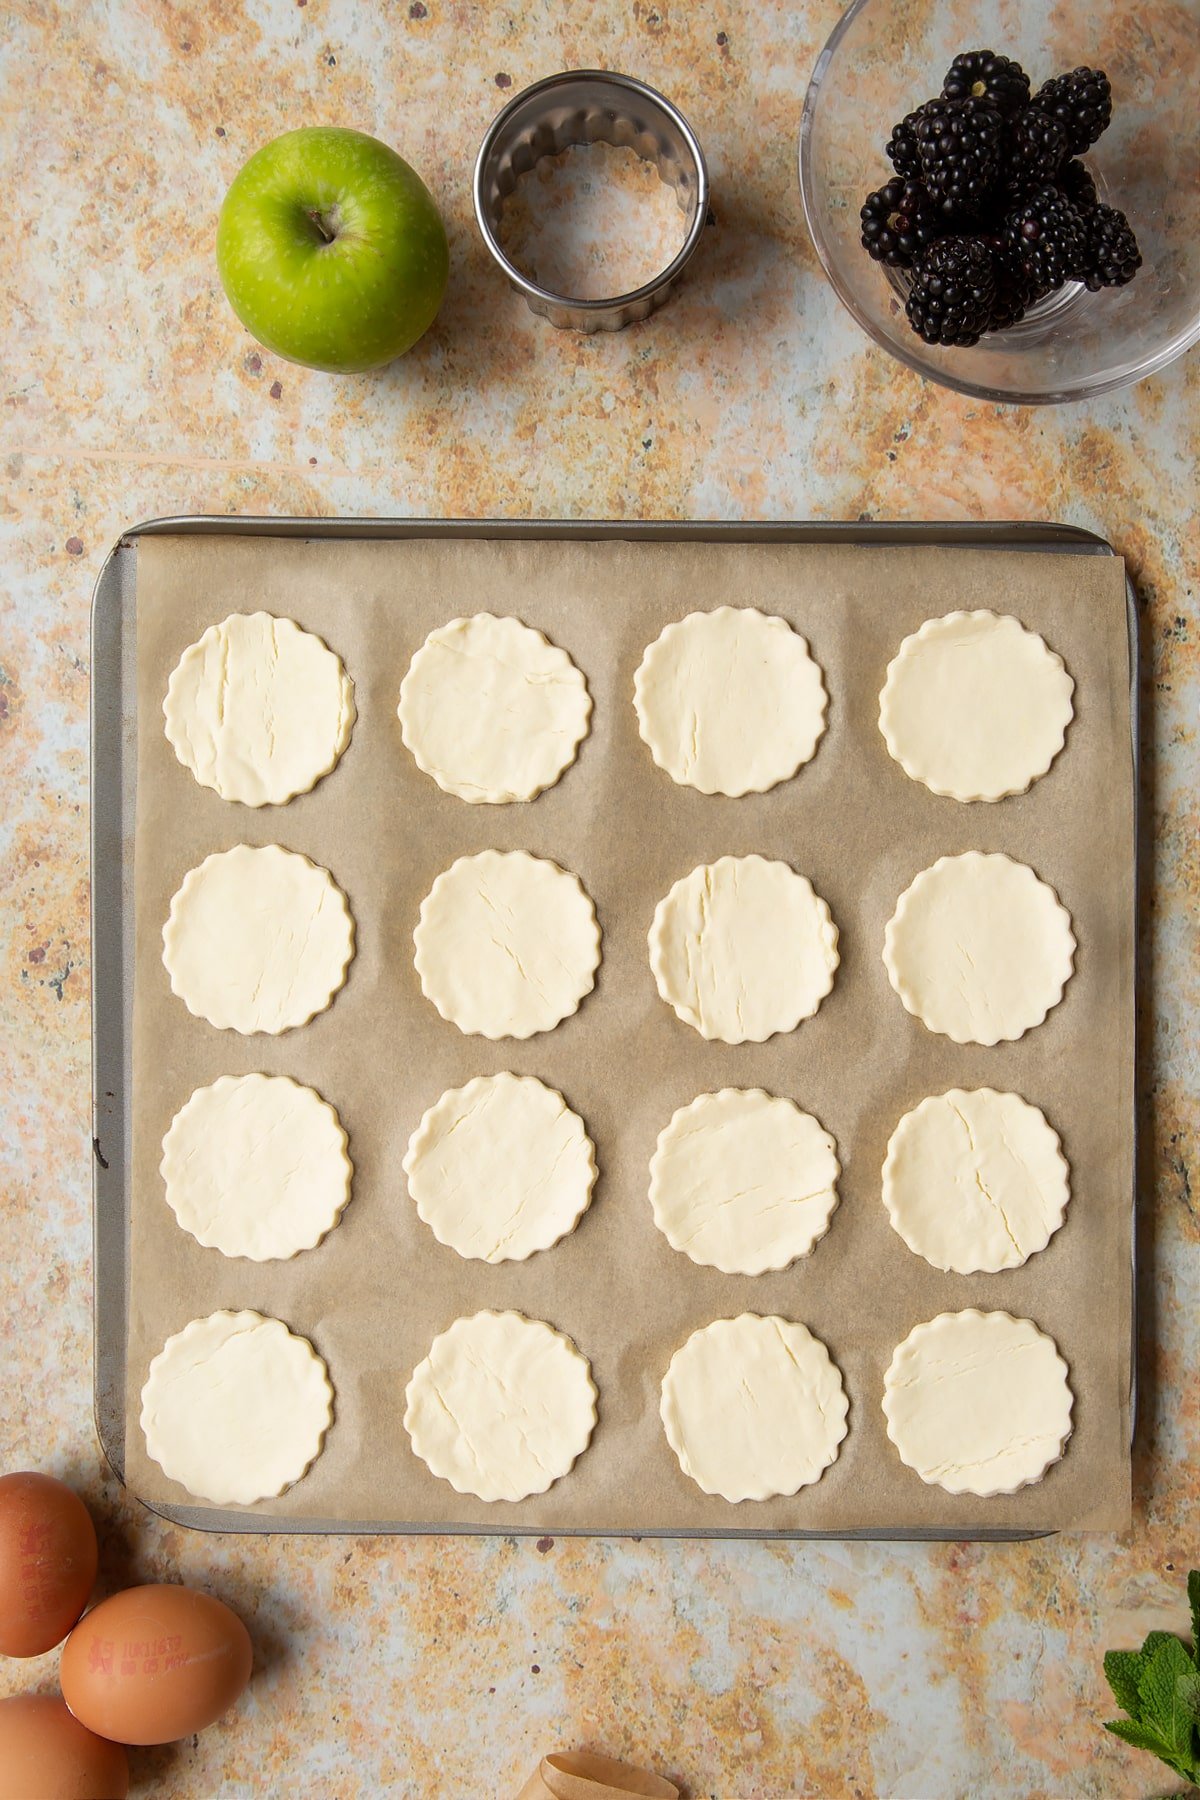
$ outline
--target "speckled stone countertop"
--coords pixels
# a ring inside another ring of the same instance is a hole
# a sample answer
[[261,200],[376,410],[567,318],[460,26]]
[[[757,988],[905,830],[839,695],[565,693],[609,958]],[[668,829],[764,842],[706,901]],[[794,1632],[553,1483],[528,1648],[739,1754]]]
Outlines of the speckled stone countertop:
[[[1089,407],[1020,411],[968,401],[920,381],[864,343],[827,288],[802,226],[793,159],[805,79],[837,8],[638,0],[513,7],[458,0],[219,0],[207,5],[151,0],[15,0],[5,19],[0,136],[5,169],[0,526],[0,1067],[2,1240],[0,1462],[58,1471],[84,1492],[101,1526],[103,1583],[174,1579],[210,1585],[243,1613],[258,1648],[253,1688],[228,1723],[191,1742],[135,1755],[136,1793],[173,1797],[305,1794],[307,1800],[513,1796],[542,1751],[574,1744],[651,1762],[697,1799],[783,1800],[783,1796],[1150,1796],[1167,1790],[1157,1765],[1105,1736],[1101,1649],[1183,1621],[1183,1571],[1200,1557],[1200,1185],[1195,1178],[1200,1034],[1197,511],[1200,357]],[[1145,710],[1140,1422],[1129,1539],[1052,1539],[1010,1547],[213,1538],[175,1530],[127,1500],[104,1466],[91,1418],[87,706],[89,593],[121,527],[151,515],[195,513],[1061,519],[1105,533],[1127,557],[1141,596]],[[681,293],[646,326],[589,340],[554,332],[502,287],[475,235],[468,192],[473,151],[505,93],[555,69],[600,62],[649,79],[683,105],[710,152],[716,222]],[[412,355],[379,376],[338,380],[281,364],[247,339],[217,289],[211,246],[223,188],[252,149],[282,129],[314,122],[355,124],[390,140],[423,171],[449,222],[453,277],[441,319]],[[55,1684],[51,1658],[0,1668],[3,1691]]]

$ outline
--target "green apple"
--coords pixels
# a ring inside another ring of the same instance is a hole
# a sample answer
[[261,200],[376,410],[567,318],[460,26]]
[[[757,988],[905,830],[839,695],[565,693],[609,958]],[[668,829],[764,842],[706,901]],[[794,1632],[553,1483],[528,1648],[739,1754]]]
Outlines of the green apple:
[[222,204],[217,233],[217,264],[226,296],[241,322],[266,348],[291,361],[332,372],[364,371],[381,366],[408,350],[430,326],[440,306],[448,276],[448,247],[444,227],[432,197],[416,172],[391,148],[371,136],[346,128],[316,127],[293,130],[260,147],[235,177]]

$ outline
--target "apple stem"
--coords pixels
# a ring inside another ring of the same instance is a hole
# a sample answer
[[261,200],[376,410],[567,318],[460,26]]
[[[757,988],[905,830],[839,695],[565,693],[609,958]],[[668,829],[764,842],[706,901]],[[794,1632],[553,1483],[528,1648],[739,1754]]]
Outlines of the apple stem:
[[311,209],[308,215],[325,243],[333,242],[337,234],[335,229],[330,226],[321,212],[316,209]]

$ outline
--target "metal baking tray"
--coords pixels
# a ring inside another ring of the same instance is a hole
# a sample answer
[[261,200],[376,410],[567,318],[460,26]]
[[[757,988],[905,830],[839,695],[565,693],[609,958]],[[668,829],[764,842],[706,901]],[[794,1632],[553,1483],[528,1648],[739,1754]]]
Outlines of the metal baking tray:
[[[125,1411],[130,1219],[134,933],[133,875],[137,732],[135,634],[138,539],[154,535],[235,535],[309,540],[376,539],[626,540],[631,542],[798,543],[887,548],[923,546],[1092,556],[1116,554],[1108,541],[1079,527],[1032,523],[779,523],[267,518],[255,516],[186,515],[145,521],[125,531],[110,551],[95,583],[92,606],[91,761],[92,1130],[94,1333],[94,1411],[99,1442],[117,1478],[125,1480]],[[350,1534],[484,1534],[477,1527],[396,1522],[306,1519],[163,1504],[152,1509],[176,1523],[208,1531]],[[1051,1533],[993,1526],[966,1532],[961,1526],[833,1531],[775,1531],[740,1528],[611,1534],[716,1538],[1018,1541]],[[1137,769],[1139,748],[1139,652],[1136,596],[1127,577],[1126,591],[1131,679],[1132,756]],[[1136,1192],[1130,1258],[1136,1304]],[[538,1535],[541,1528],[505,1526],[503,1535]],[[1130,1379],[1136,1381],[1136,1309]],[[1130,1396],[1131,1435],[1136,1423],[1136,1386]],[[1140,840],[1135,780],[1135,849]],[[1137,1162],[1136,1117],[1129,1123]],[[555,1535],[597,1535],[564,1529]]]

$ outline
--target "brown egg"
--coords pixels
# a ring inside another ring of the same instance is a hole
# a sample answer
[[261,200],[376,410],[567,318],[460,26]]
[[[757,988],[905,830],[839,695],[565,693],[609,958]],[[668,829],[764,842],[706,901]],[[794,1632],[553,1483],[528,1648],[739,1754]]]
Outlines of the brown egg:
[[0,1653],[19,1658],[41,1654],[59,1644],[82,1614],[95,1580],[98,1556],[96,1534],[86,1507],[73,1491],[54,1478],[31,1471],[0,1476]]
[[61,1697],[28,1695],[0,1701],[0,1800],[125,1800],[130,1785],[125,1749],[88,1731],[71,1714]]
[[60,1679],[65,1699],[75,1717],[96,1733],[129,1744],[159,1744],[182,1738],[209,1726],[237,1700],[249,1680],[253,1650],[243,1623],[226,1605],[207,1595],[178,1585],[147,1585],[119,1592],[101,1603],[76,1626],[62,1652]]

